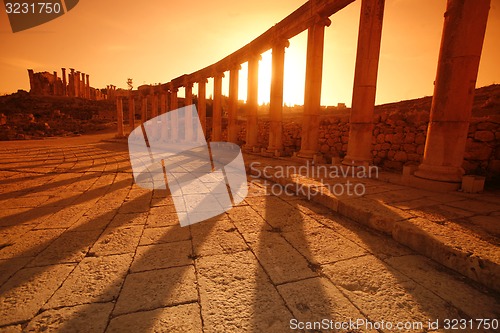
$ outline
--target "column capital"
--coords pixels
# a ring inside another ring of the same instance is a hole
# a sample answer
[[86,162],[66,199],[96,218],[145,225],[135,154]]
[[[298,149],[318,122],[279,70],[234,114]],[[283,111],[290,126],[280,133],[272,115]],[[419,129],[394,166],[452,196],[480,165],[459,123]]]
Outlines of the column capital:
[[237,63],[235,63],[230,66],[230,70],[241,70],[241,64]]
[[215,78],[224,78],[225,76],[224,72],[219,71],[215,71],[212,73],[212,77]]
[[249,56],[248,58],[250,62],[250,60],[255,60],[259,61],[262,60],[262,55],[258,53],[254,53],[250,55]]
[[328,17],[323,17],[319,15],[318,14],[315,18],[314,26],[315,25],[328,27],[330,26],[332,22],[331,21]]
[[290,44],[288,39],[277,39],[273,41],[273,49],[274,47],[281,48],[287,48],[291,45]]

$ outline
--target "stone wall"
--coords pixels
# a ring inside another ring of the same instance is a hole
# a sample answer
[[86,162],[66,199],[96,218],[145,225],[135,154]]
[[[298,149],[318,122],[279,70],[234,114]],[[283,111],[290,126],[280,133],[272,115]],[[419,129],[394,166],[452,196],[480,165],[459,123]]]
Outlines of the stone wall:
[[[418,165],[422,160],[424,152],[431,101],[431,97],[377,106],[375,110],[372,148],[373,163],[386,169],[401,171],[404,165]],[[489,178],[500,178],[500,85],[496,85],[485,92],[481,90],[489,87],[478,89],[470,125],[463,166],[468,174],[485,175]],[[343,158],[346,154],[349,135],[349,110],[332,112],[335,114],[323,114],[320,122],[319,149],[328,162],[334,157]],[[283,125],[283,140],[285,154],[290,155],[300,150],[301,138],[301,118],[285,119]],[[259,145],[267,148],[269,133],[269,121],[265,119],[259,119]],[[239,138],[241,144],[245,142],[245,122],[240,120],[240,129]]]

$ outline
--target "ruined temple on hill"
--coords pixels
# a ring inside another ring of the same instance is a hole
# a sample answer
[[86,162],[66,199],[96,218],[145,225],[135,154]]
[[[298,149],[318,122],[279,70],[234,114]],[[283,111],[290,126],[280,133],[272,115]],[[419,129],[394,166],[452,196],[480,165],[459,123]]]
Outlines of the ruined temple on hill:
[[69,73],[66,75],[66,68],[62,68],[60,77],[56,71],[52,73],[46,72],[34,72],[33,69],[28,69],[30,84],[30,94],[38,96],[59,96],[76,97],[93,100],[112,99],[113,93],[116,87],[109,84],[106,89],[99,89],[91,87],[89,82],[89,74],[84,73],[71,68]]

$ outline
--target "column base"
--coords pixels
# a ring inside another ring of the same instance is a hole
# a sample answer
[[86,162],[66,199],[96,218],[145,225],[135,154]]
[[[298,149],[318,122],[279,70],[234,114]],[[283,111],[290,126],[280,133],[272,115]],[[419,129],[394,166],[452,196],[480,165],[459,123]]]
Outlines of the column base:
[[295,152],[291,158],[293,161],[300,162],[306,164],[312,163],[313,164],[325,164],[325,159],[321,154],[317,153],[311,154],[313,155],[305,154],[305,155],[300,152]]
[[430,165],[424,164],[420,164],[417,169],[414,173],[415,176],[419,178],[437,181],[445,182],[460,183],[465,172],[462,168],[457,167],[439,166]]
[[261,148],[256,146],[243,145],[242,150],[243,152],[252,153],[259,153],[261,150]]
[[282,148],[269,146],[267,149],[263,147],[261,152],[264,156],[275,157],[279,157],[284,156],[284,152]]
[[348,156],[347,156],[342,160],[342,164],[344,165],[353,166],[368,166],[371,162],[371,160],[370,159],[366,159]]
[[414,176],[415,175],[411,175],[406,178],[408,185],[417,188],[427,190],[438,192],[452,192],[456,191],[460,189],[461,183],[453,182],[449,182],[441,181],[426,179]]

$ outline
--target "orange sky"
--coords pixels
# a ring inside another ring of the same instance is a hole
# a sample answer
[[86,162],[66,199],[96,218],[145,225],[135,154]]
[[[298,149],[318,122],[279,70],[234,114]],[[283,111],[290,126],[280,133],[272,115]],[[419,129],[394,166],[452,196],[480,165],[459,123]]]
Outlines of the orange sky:
[[[72,11],[53,21],[32,29],[12,34],[5,11],[0,12],[0,94],[10,93],[20,89],[29,90],[27,67],[39,71],[60,71],[61,67],[72,67],[89,74],[92,87],[104,87],[109,83],[126,89],[126,79],[132,77],[135,85],[166,82],[185,73],[190,73],[218,61],[255,38],[304,3],[306,0],[271,0],[238,1],[228,0],[194,1],[187,5],[185,1],[171,0],[126,1],[110,0],[82,0]],[[377,93],[377,104],[432,95],[446,0],[386,0],[386,4]],[[326,29],[325,42],[322,105],[335,105],[341,101],[350,106],[354,71],[360,4],[359,0],[331,17],[332,25]],[[477,85],[478,87],[500,82],[500,42],[500,0],[492,0]],[[286,50],[285,79],[285,104],[302,104],[304,91],[306,34],[303,33],[290,40],[290,47]],[[269,100],[270,62],[271,58],[268,52],[261,62],[259,100],[264,102]],[[246,99],[246,63],[240,72],[240,99]],[[229,80],[226,74],[223,91],[227,94]],[[212,91],[211,79],[207,88],[207,97]]]

